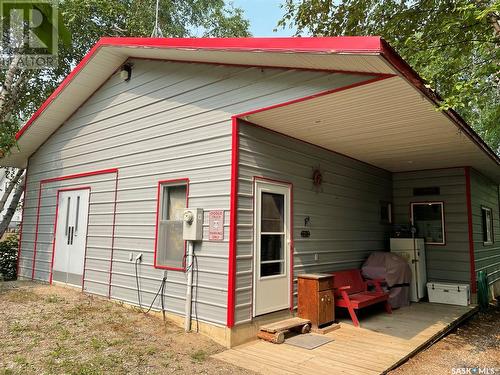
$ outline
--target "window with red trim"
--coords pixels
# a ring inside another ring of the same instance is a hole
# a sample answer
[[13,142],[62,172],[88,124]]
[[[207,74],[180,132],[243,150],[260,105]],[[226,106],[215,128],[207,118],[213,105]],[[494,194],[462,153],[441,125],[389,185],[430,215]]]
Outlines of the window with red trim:
[[159,207],[157,227],[158,231],[155,259],[155,265],[160,268],[179,269],[183,269],[185,260],[185,246],[182,233],[183,222],[182,221],[184,211],[187,205],[187,183],[183,182],[181,183],[177,182],[175,183],[161,183],[159,186]]
[[484,245],[489,245],[493,244],[494,240],[493,239],[493,225],[492,212],[491,208],[486,207],[482,206],[481,208],[483,240]]

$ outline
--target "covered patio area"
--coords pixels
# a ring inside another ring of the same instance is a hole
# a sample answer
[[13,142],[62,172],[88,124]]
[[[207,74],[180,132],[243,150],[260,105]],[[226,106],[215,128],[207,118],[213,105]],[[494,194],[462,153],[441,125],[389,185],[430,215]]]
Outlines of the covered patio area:
[[215,355],[217,359],[263,374],[303,374],[307,373],[322,374],[342,373],[349,374],[377,374],[384,373],[396,367],[449,332],[477,311],[477,307],[471,306],[465,307],[421,302],[396,310],[391,314],[373,314],[363,317],[360,328],[355,328],[349,320],[340,320],[341,328],[326,335],[335,340],[312,350],[305,349],[285,344],[278,345],[263,341],[253,341]]

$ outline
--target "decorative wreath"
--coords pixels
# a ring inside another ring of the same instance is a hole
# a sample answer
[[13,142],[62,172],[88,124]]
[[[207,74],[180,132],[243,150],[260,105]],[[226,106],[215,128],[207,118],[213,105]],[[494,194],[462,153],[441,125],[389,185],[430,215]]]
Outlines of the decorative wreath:
[[313,172],[312,178],[314,186],[318,187],[322,184],[323,178],[322,172],[318,169],[314,169]]

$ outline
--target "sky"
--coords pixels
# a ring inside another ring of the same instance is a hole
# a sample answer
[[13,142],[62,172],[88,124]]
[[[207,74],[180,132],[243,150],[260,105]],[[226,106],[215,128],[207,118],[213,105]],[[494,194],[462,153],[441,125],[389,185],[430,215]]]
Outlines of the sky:
[[279,28],[277,32],[273,32],[278,22],[282,17],[284,13],[284,10],[280,8],[280,4],[284,2],[284,0],[231,0],[235,7],[243,8],[246,17],[250,22],[250,30],[253,36],[258,37],[278,37],[293,36],[295,33],[295,29],[286,28],[286,29]]

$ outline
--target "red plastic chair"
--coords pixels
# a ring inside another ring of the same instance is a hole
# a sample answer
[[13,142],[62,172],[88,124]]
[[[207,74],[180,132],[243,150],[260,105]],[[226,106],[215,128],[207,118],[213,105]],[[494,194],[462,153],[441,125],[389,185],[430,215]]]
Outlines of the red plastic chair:
[[[392,309],[388,301],[389,294],[383,291],[381,284],[384,280],[379,279],[373,280],[364,280],[359,269],[347,270],[332,272],[334,276],[335,300],[335,306],[347,309],[353,322],[354,326],[359,327],[359,323],[355,311],[378,303],[383,303],[387,313],[392,313]],[[375,285],[375,291],[368,291],[368,284]]]

